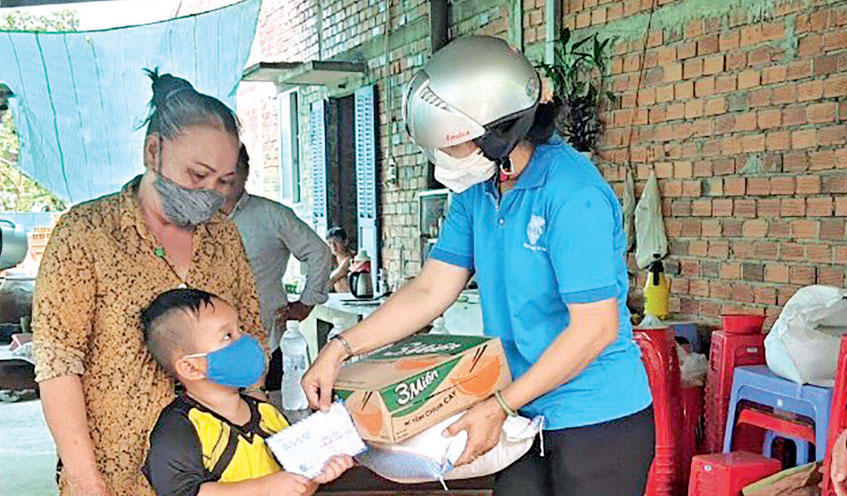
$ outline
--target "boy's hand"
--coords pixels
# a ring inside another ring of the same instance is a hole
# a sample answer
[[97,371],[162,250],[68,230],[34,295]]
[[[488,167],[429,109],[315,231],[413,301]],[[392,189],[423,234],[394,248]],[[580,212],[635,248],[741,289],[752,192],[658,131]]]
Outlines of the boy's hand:
[[309,496],[314,493],[316,485],[309,479],[300,475],[288,472],[281,471],[271,475],[266,478],[266,496]]
[[351,456],[343,455],[345,456],[334,456],[327,461],[320,475],[314,478],[313,481],[319,484],[325,484],[333,481],[342,475],[346,471],[354,466],[354,462]]

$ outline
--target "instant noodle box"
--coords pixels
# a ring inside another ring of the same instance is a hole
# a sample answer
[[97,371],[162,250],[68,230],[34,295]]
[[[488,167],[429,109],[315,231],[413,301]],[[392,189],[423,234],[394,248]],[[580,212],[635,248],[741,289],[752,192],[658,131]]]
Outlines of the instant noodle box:
[[359,361],[343,367],[335,384],[335,392],[345,403],[362,438],[366,440],[393,443],[400,442],[451,416],[468,408],[506,386],[512,380],[500,339],[470,336],[418,335],[401,341],[378,351]]

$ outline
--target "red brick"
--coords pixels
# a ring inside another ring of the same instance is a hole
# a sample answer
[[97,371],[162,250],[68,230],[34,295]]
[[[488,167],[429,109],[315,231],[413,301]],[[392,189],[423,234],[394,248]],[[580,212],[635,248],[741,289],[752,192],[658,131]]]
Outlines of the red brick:
[[692,100],[685,103],[685,119],[692,119],[700,117],[703,115],[704,106],[702,100]]
[[843,124],[839,125],[824,127],[818,129],[818,136],[817,140],[819,146],[824,146],[841,145],[847,143],[847,126]]
[[805,259],[805,248],[803,244],[795,243],[782,243],[780,247],[780,253],[781,259],[786,260],[791,260],[796,261]]
[[765,274],[764,278],[766,282],[783,283],[787,283],[789,280],[789,266],[781,263],[767,263],[765,266]]
[[814,73],[817,77],[829,75],[838,71],[838,63],[839,57],[835,55],[822,55],[814,59]]
[[709,296],[709,288],[708,281],[703,279],[695,279],[690,281],[689,293],[694,296],[707,297]]
[[779,131],[777,132],[769,132],[766,136],[766,149],[771,151],[782,150],[786,150],[790,149],[791,141],[791,136],[789,131]]
[[746,181],[746,195],[761,196],[768,195],[770,192],[770,180],[766,177],[749,177]]
[[764,151],[765,147],[765,134],[756,134],[752,135],[742,136],[742,149],[745,153],[756,152]]
[[707,199],[702,199],[700,200],[696,200],[692,202],[692,216],[699,217],[706,217],[711,216],[711,200]]
[[701,224],[701,236],[706,237],[721,237],[721,226],[719,221],[715,220],[704,220]]
[[748,99],[748,105],[751,107],[762,107],[770,105],[771,101],[772,91],[770,88],[758,88],[750,92]]
[[755,23],[750,25],[749,25],[742,28],[740,38],[740,46],[743,47],[757,45],[763,41],[761,24]]
[[671,46],[661,46],[657,48],[657,58],[660,65],[662,65],[676,61],[676,48]]
[[585,11],[577,14],[576,19],[576,28],[583,28],[587,27],[591,25],[591,15],[589,11]]
[[728,262],[721,264],[721,279],[727,279],[731,280],[736,279],[740,279],[741,273],[741,266],[740,262]]
[[817,142],[816,138],[817,134],[815,129],[807,129],[809,130],[794,131],[792,134],[792,149],[802,149],[816,146]]
[[[733,201],[730,199],[714,199],[712,207],[712,215],[715,217],[728,217],[732,216],[733,205]],[[847,202],[845,202],[845,210],[847,213]]]
[[763,238],[767,236],[767,231],[768,225],[767,221],[756,219],[758,220],[749,220],[744,222],[742,229],[742,233],[744,237],[753,238]]
[[719,97],[717,98],[713,98],[707,101],[704,108],[704,114],[708,116],[724,114],[727,110],[726,99],[723,97]]
[[807,78],[812,76],[812,60],[801,60],[799,61],[790,63],[788,67],[787,78],[790,81]]
[[677,60],[684,60],[692,58],[696,56],[696,42],[687,42],[689,43],[684,43],[678,46],[677,51]]
[[701,189],[702,185],[700,180],[684,180],[683,183],[683,197],[693,197],[695,198],[701,196]]
[[827,244],[810,244],[806,246],[806,256],[809,260],[814,262],[831,263],[832,259],[832,248]]
[[775,242],[758,242],[754,244],[753,252],[756,259],[770,260],[774,260],[778,259],[778,253],[779,243]]
[[732,286],[731,299],[734,301],[744,303],[753,303],[754,299],[752,286],[748,284],[733,284]]
[[[735,217],[746,218],[756,218],[756,204],[754,199],[735,199],[734,202],[734,208],[733,213]],[[742,227],[742,235],[743,233],[743,225]]]
[[847,30],[841,29],[839,30],[835,30],[825,34],[823,38],[823,47],[825,51],[831,51],[847,47]]
[[708,250],[708,242],[704,240],[693,240],[689,242],[688,250],[688,254],[692,256],[701,257],[706,257]]
[[725,55],[725,71],[734,71],[746,67],[746,63],[747,57],[746,52],[731,52]]
[[845,278],[844,269],[840,267],[835,267],[830,266],[826,267],[821,267],[817,268],[817,284],[832,286],[840,288],[844,286],[844,280]]
[[707,77],[699,79],[695,82],[695,97],[700,98],[713,95],[715,92],[715,77]]
[[819,80],[815,80],[807,82],[798,85],[797,94],[797,98],[799,102],[814,100],[822,98],[823,94],[823,81]]
[[813,56],[819,54],[822,48],[822,35],[815,33],[811,33],[800,38],[798,43],[797,54],[798,56],[803,57]]
[[[780,216],[780,199],[759,199],[757,202],[757,217],[762,218],[771,218]],[[769,189],[769,180],[767,184]]]
[[[823,96],[826,98],[831,98],[847,96],[847,77],[829,77],[824,83],[824,91]],[[845,117],[844,113],[841,117]]]
[[733,177],[725,179],[724,184],[724,189],[725,195],[730,196],[741,196],[745,194],[746,186],[746,182],[744,178]]
[[783,161],[782,172],[789,173],[798,173],[807,171],[809,167],[807,152],[799,151],[783,153]]
[[785,127],[801,125],[806,123],[806,107],[795,105],[784,108],[783,113],[783,123]]
[[758,304],[771,305],[776,304],[777,297],[777,289],[770,287],[758,286],[753,288],[754,294],[754,302]]
[[763,24],[762,29],[762,36],[764,41],[771,41],[781,39],[785,37],[785,23],[782,19],[777,21]]
[[[728,259],[729,255],[729,241],[719,241],[713,240],[709,242],[709,257],[712,258],[724,260]],[[704,225],[706,223],[712,221],[704,221]]]
[[591,20],[591,25],[596,25],[605,24],[606,20],[606,8],[599,8],[592,11]]
[[699,237],[701,233],[701,228],[700,221],[695,219],[688,219],[684,220],[683,219],[681,235],[683,237]]
[[734,219],[727,219],[723,221],[723,231],[724,237],[740,237],[742,230],[742,225],[743,221]]
[[836,197],[835,216],[847,216],[847,197]]
[[841,175],[827,175],[822,177],[822,191],[825,193],[847,193],[847,176]]
[[719,158],[714,161],[713,166],[713,173],[718,176],[723,175],[727,175],[735,173],[735,160],[731,158]]
[[813,239],[817,238],[818,225],[817,221],[798,220],[792,222],[792,237],[800,239]]
[[779,87],[774,89],[772,93],[772,101],[774,105],[779,105],[796,102],[796,87],[793,83],[788,85]]
[[674,89],[673,85],[669,84],[670,85],[661,86],[656,88],[656,102],[668,102],[674,100]]
[[814,267],[796,265],[790,268],[789,277],[789,282],[793,284],[808,285],[815,283],[816,271]]
[[811,123],[823,123],[835,121],[837,106],[835,102],[827,102],[825,103],[821,103],[809,105],[807,108],[807,120]]
[[806,199],[807,204],[806,215],[810,217],[823,217],[832,216],[834,207],[832,197],[811,197]]
[[737,77],[734,73],[730,75],[721,75],[716,78],[715,89],[716,93],[723,93],[735,91],[737,87]]
[[719,37],[719,50],[725,53],[733,50],[739,47],[740,37],[740,32],[737,30],[731,30],[733,31],[725,32],[721,33]]
[[663,75],[663,81],[668,82],[674,81],[678,81],[682,79],[683,71],[682,64],[678,63],[672,63],[664,66]]
[[771,180],[771,194],[778,195],[791,195],[795,194],[795,177],[773,177]]
[[731,292],[731,285],[728,283],[723,281],[719,280],[709,280],[709,296],[712,298],[726,298]]
[[709,56],[704,59],[703,72],[706,75],[712,75],[717,74],[722,72],[724,68],[724,56],[719,54],[717,55]]
[[685,114],[685,105],[682,103],[675,103],[667,106],[666,113],[666,120],[675,120],[683,118]]
[[796,194],[819,194],[821,191],[821,177],[818,175],[808,175],[804,176],[796,177]]
[[746,89],[758,86],[760,83],[760,78],[761,74],[760,71],[753,69],[749,69],[740,73],[738,77],[738,89]]
[[820,222],[820,229],[819,236],[821,240],[839,241],[843,241],[845,237],[845,223],[844,219],[822,219]]
[[802,198],[786,198],[781,200],[780,205],[780,212],[783,217],[800,217],[805,216],[806,206],[805,200]]
[[697,38],[703,35],[704,26],[702,19],[695,19],[688,22],[685,29],[685,38]]
[[778,127],[781,125],[781,121],[782,113],[777,109],[769,109],[767,110],[762,110],[758,111],[758,125],[759,129],[766,129]]
[[693,163],[686,161],[677,161],[673,163],[674,173],[674,178],[689,178],[693,177]]
[[785,81],[787,74],[787,66],[778,65],[778,66],[767,67],[762,69],[762,76],[761,83],[764,85],[779,83]]
[[[825,170],[835,168],[835,154],[834,150],[824,150],[817,152],[811,152],[809,155],[809,170]],[[834,179],[839,179],[843,180],[844,176],[825,176],[823,179],[823,191],[827,192],[828,187],[833,184],[831,181]],[[847,192],[847,190],[843,191],[834,191],[830,190],[829,192]]]
[[703,59],[699,58],[685,60],[683,64],[683,79],[694,79],[700,77],[703,73]]
[[738,132],[749,131],[753,131],[757,129],[757,114],[754,112],[743,112],[736,115],[736,121],[734,131]]
[[778,305],[783,305],[796,293],[800,286],[794,286],[782,285],[777,288],[778,294],[778,299],[777,301]]

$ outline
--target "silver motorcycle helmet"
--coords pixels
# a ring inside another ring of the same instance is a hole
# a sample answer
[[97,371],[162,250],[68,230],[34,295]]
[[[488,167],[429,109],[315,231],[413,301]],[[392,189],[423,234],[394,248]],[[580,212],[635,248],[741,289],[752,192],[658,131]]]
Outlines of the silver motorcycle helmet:
[[412,139],[434,163],[437,150],[472,141],[479,147],[484,155],[506,171],[510,170],[509,154],[531,128],[541,94],[541,87],[539,75],[527,58],[501,39],[487,36],[470,36],[457,39],[438,51],[413,78],[404,94],[403,111],[407,130]]

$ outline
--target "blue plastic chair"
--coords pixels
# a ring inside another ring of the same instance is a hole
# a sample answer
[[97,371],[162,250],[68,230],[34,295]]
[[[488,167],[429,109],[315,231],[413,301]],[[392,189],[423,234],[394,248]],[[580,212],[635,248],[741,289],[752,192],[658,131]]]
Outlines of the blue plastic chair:
[[[826,388],[809,385],[800,385],[775,375],[764,365],[738,367],[734,370],[733,383],[728,412],[723,451],[728,454],[731,450],[738,405],[742,400],[807,417],[814,421],[815,439],[815,455],[817,461],[822,461],[826,453],[827,435],[832,395],[832,388]],[[803,451],[802,447],[797,445],[798,462]],[[770,442],[766,441],[767,445],[763,451],[769,451]]]
[[809,443],[802,439],[799,439],[784,435],[778,435],[778,433],[767,431],[765,437],[762,455],[772,459],[772,450],[774,441],[778,438],[781,438],[791,442],[795,445],[796,451],[796,465],[803,465],[811,462],[811,447]]

